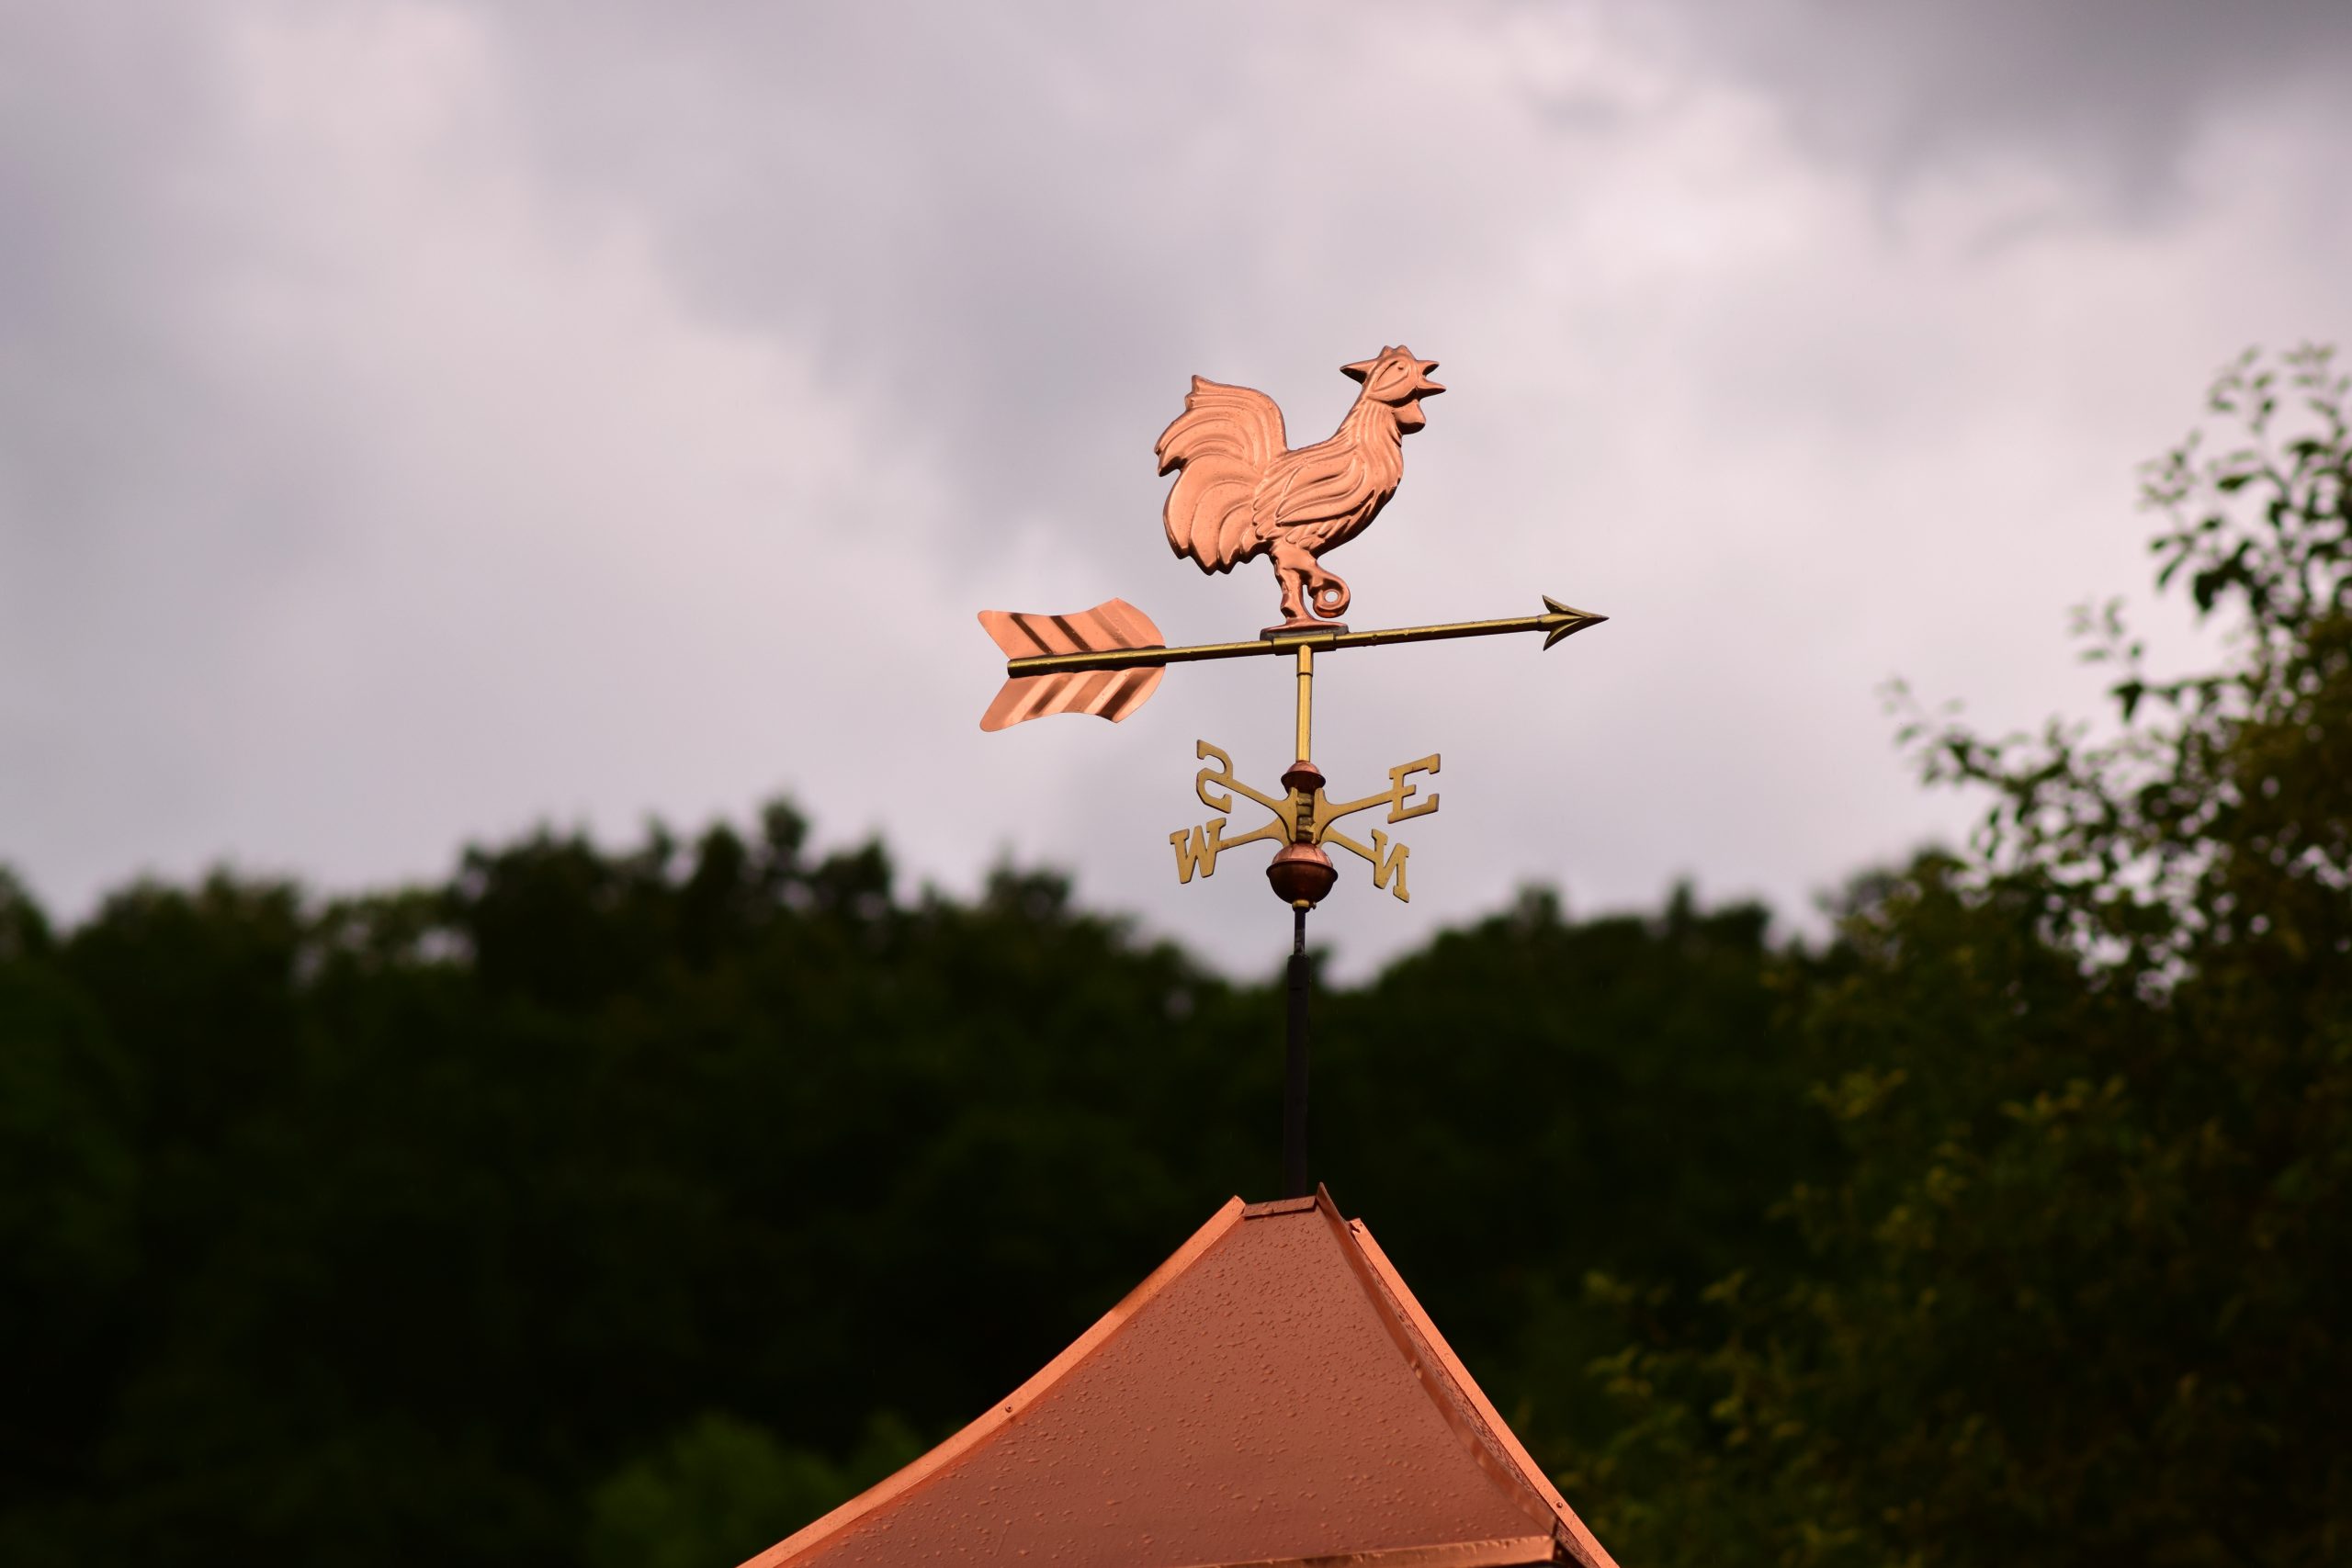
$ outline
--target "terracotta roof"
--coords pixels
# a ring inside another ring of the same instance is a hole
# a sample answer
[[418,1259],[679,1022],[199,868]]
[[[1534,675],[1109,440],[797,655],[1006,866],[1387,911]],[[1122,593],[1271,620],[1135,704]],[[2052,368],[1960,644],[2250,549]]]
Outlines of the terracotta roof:
[[1342,1221],[1328,1196],[1249,1206],[1234,1199],[1132,1293],[1019,1390],[931,1453],[748,1562],[743,1568],[942,1568],[967,1563],[1027,1568],[1216,1568],[1350,1561],[1368,1568],[1489,1568],[1552,1562],[1616,1568],[1509,1430],[1359,1221]]

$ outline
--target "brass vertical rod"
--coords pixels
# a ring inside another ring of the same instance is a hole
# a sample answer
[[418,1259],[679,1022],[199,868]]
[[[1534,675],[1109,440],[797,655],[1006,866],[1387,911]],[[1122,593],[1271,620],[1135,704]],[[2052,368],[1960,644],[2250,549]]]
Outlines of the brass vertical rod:
[[1311,716],[1314,649],[1302,643],[1296,650],[1296,760],[1311,759]]
[[[1294,904],[1294,945],[1288,961],[1282,1157],[1282,1197],[1295,1198],[1310,1195],[1307,1149],[1310,964],[1304,939],[1309,903],[1302,899]],[[1302,642],[1296,649],[1296,690],[1295,759],[1311,779],[1311,729],[1314,649]],[[1298,815],[1295,837],[1301,844],[1314,841],[1311,808],[1313,784],[1286,773],[1284,783],[1293,784],[1303,807]]]

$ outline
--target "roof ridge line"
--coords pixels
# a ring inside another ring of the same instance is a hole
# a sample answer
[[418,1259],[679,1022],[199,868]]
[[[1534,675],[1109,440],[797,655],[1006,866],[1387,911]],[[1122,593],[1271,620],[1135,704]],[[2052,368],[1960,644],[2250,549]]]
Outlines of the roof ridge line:
[[1499,1415],[1361,1219],[1343,1220],[1326,1189],[1318,1187],[1318,1204],[1337,1226],[1383,1314],[1402,1335],[1404,1347],[1419,1369],[1434,1375],[1453,1397],[1437,1401],[1449,1422],[1470,1442],[1474,1454],[1484,1462],[1498,1464],[1546,1508],[1558,1544],[1587,1568],[1619,1568]]

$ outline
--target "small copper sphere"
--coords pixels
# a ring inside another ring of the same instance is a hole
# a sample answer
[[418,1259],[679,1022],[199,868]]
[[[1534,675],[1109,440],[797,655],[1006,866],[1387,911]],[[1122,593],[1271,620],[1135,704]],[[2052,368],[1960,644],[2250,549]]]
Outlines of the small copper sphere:
[[1330,891],[1337,879],[1337,872],[1328,855],[1318,846],[1293,842],[1285,845],[1274,855],[1266,871],[1272,890],[1288,905],[1316,905]]
[[1310,760],[1299,759],[1281,776],[1285,788],[1311,796],[1326,785],[1326,778]]

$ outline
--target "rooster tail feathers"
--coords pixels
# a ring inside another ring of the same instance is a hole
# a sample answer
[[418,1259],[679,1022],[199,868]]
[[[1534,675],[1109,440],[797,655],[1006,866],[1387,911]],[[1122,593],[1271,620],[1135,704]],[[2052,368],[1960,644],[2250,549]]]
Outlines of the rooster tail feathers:
[[1269,397],[1251,389],[1218,383],[1195,376],[1185,401],[1185,410],[1165,430],[1155,446],[1161,474],[1180,470],[1162,513],[1173,552],[1194,558],[1207,571],[1229,570],[1255,540],[1250,516],[1255,492],[1268,465],[1285,451],[1286,437],[1281,410]]
[[1163,518],[1170,545],[1176,555],[1194,558],[1204,571],[1227,571],[1245,557],[1255,535],[1250,522],[1260,471],[1236,460],[1224,457],[1188,464],[1182,469],[1164,503]]
[[1237,458],[1260,470],[1286,449],[1283,419],[1278,407],[1267,395],[1251,389],[1218,383],[1195,376],[1185,401],[1185,412],[1170,423],[1155,446],[1161,473],[1200,459],[1220,457]]

